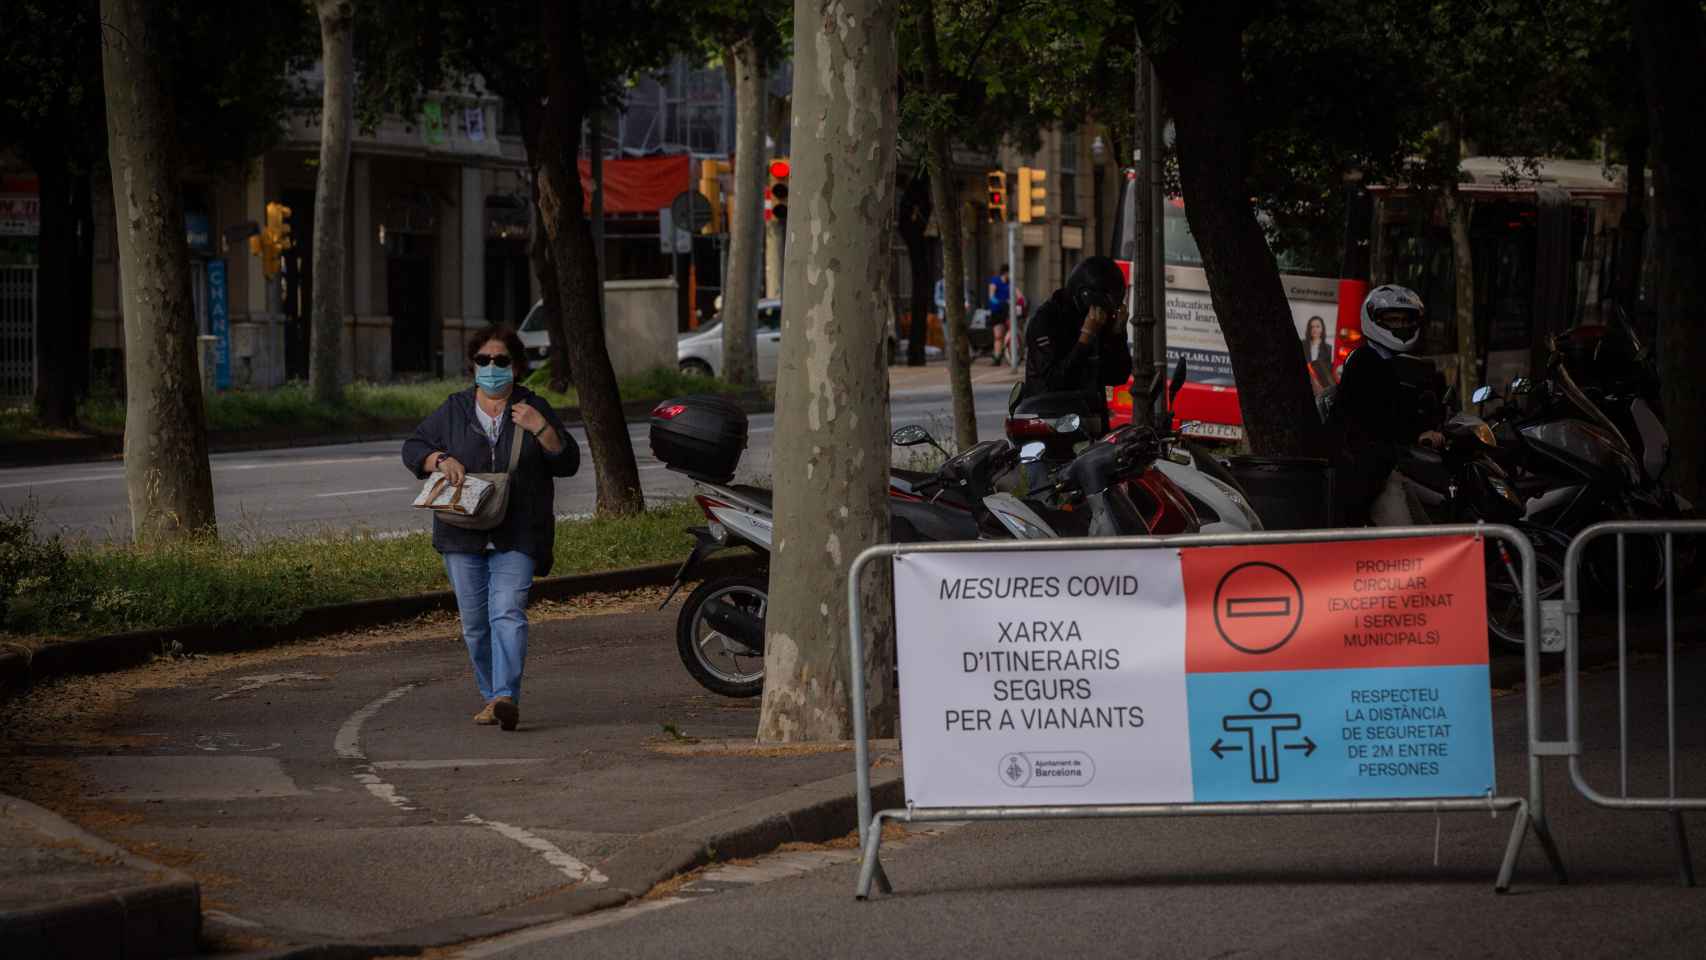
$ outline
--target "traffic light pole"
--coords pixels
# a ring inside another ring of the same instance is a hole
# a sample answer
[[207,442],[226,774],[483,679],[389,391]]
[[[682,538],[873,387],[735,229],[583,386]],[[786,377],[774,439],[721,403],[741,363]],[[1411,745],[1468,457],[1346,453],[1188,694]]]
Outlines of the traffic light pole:
[[1131,316],[1135,334],[1133,341],[1133,416],[1147,423],[1153,413],[1147,404],[1156,377],[1164,382],[1167,375],[1164,252],[1161,155],[1162,137],[1158,83],[1139,35],[1135,98],[1134,172],[1132,250]]

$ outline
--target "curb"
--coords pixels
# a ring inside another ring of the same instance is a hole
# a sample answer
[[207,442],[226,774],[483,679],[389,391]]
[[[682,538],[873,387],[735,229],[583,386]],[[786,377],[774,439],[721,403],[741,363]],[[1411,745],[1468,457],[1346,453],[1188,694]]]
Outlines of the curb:
[[[409,620],[426,614],[456,611],[454,592],[447,590],[401,597],[379,598],[304,609],[290,623],[252,627],[194,625],[116,634],[52,643],[30,653],[14,652],[0,654],[0,700],[54,677],[112,672],[143,664],[167,648],[189,653],[226,653],[264,648],[322,636]],[[671,584],[680,565],[674,562],[600,572],[543,578],[533,583],[529,600],[562,600],[588,594],[616,592]],[[701,567],[699,579],[734,572],[752,561],[738,554],[706,561]]]
[[77,898],[28,909],[0,913],[0,955],[19,958],[73,956],[84,957],[164,958],[195,954],[201,929],[200,886],[189,876],[137,856],[92,835],[49,810],[23,800],[0,794],[0,817],[18,820],[53,841],[71,843],[159,878],[156,882],[119,888],[104,894]]
[[[816,843],[839,838],[857,828],[855,774],[850,772],[683,824],[648,833],[597,866],[610,880],[605,886],[569,889],[494,914],[450,919],[419,927],[387,933],[367,940],[305,944],[256,955],[251,960],[358,960],[386,956],[413,956],[432,949],[495,936],[619,906],[640,898],[658,883],[714,861],[755,857],[790,842]],[[876,810],[903,805],[904,789],[898,767],[872,770],[872,801]]]
[[[299,435],[270,431],[250,431],[210,432],[208,436],[209,454],[215,454],[403,440],[411,436],[418,421],[412,418],[407,420],[367,421],[364,428],[346,432]],[[0,461],[11,467],[43,466],[122,459],[124,437],[120,434],[95,434],[73,439],[23,441],[0,444]],[[734,396],[735,403],[748,413],[773,412],[773,403],[761,392],[754,391]],[[624,419],[630,423],[645,422],[656,401],[623,403]],[[567,426],[585,425],[579,407],[571,407],[557,412]]]

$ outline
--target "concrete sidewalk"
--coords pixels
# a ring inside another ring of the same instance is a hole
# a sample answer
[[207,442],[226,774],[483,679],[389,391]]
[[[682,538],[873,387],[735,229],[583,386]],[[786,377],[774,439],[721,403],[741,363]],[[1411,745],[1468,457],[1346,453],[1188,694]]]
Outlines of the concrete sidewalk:
[[[901,363],[888,367],[891,395],[905,395],[946,391],[948,387],[948,367],[945,359],[936,359],[920,367],[910,367]],[[970,370],[973,387],[1006,386],[1023,380],[1023,367],[1016,370],[1005,364],[998,366],[992,365],[987,358],[974,358]]]
[[0,793],[0,954],[12,960],[57,957],[98,958],[165,958],[185,955],[196,950],[201,921],[199,885],[190,877],[126,852],[92,835],[42,807]]
[[[688,678],[673,642],[677,604],[657,613],[658,590],[595,606],[539,604],[534,611],[520,729],[512,733],[470,723],[479,704],[455,621],[444,618],[407,628],[348,635],[266,651],[166,661],[100,678],[72,678],[39,687],[4,707],[0,789],[55,808],[122,847],[160,856],[202,884],[207,944],[226,950],[297,952],[347,947],[357,953],[406,952],[558,920],[643,896],[657,883],[705,862],[758,855],[785,843],[834,840],[854,829],[851,753],[839,748],[751,749],[759,703],[716,698]],[[19,885],[20,904],[66,921],[70,895],[56,887]],[[44,853],[26,837],[6,849],[8,875],[28,877]],[[899,802],[898,766],[891,755],[876,770],[889,802]],[[81,868],[110,888],[130,886],[134,873],[99,875],[96,864]],[[0,956],[16,957],[12,943],[0,936]]]

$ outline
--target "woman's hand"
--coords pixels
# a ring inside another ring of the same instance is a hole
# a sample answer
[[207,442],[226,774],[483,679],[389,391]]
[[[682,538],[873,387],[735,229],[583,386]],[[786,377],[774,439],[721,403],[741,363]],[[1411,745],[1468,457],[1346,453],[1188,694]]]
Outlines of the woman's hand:
[[525,402],[518,402],[511,407],[512,420],[520,428],[530,433],[536,434],[548,425],[540,412]]
[[438,472],[443,473],[452,485],[458,485],[463,482],[466,474],[465,466],[452,457],[441,453],[434,468]]

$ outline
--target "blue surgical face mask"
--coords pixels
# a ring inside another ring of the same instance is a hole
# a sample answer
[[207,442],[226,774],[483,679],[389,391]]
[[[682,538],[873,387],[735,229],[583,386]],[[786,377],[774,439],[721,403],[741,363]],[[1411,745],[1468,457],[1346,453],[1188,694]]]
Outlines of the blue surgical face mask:
[[475,373],[475,383],[483,390],[490,395],[495,395],[501,392],[513,383],[514,376],[512,367],[500,367],[494,364],[489,364],[482,367],[477,367]]

